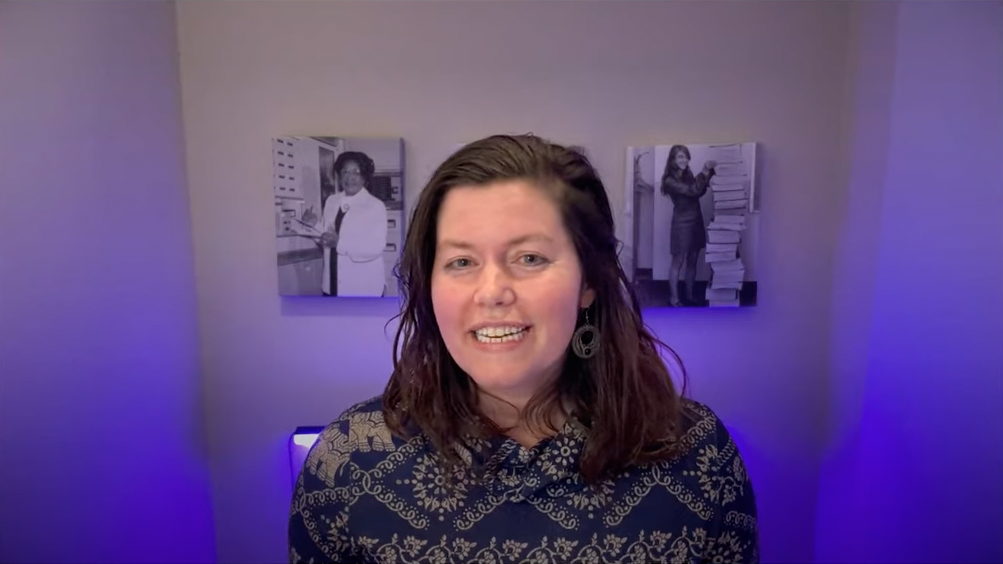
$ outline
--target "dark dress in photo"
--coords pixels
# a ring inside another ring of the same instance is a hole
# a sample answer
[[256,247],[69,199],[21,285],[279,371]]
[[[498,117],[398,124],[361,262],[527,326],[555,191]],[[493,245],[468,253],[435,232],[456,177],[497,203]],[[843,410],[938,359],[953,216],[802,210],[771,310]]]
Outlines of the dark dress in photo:
[[702,172],[694,176],[688,168],[679,179],[669,174],[662,180],[661,193],[670,197],[673,204],[673,210],[670,229],[670,253],[675,256],[684,256],[689,253],[696,253],[705,248],[707,243],[705,223],[701,208],[700,200],[705,195],[714,172],[706,173]]

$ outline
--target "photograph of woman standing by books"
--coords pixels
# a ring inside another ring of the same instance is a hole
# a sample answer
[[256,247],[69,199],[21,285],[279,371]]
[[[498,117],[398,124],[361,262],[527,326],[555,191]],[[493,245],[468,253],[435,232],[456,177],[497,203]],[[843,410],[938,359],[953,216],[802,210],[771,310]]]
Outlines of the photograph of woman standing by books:
[[644,307],[738,307],[755,305],[757,293],[755,258],[758,241],[758,192],[756,188],[756,143],[716,145],[676,143],[656,146],[628,148],[626,225],[632,226],[626,233],[624,262]]
[[[670,250],[671,256],[670,279],[670,305],[674,307],[697,305],[694,289],[698,259],[701,251],[705,250],[707,242],[704,217],[702,213],[700,200],[706,193],[711,179],[715,172],[716,161],[708,160],[699,174],[694,175],[689,166],[691,155],[689,149],[683,145],[674,145],[670,150],[661,182],[660,191],[662,196],[671,198],[673,207],[670,231]],[[679,282],[681,277],[685,280],[685,293],[681,301],[679,294]]]

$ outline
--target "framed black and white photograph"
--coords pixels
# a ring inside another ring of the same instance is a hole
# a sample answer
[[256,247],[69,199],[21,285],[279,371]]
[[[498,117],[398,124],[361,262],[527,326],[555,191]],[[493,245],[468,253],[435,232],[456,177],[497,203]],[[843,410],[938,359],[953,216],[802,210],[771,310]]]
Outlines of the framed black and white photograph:
[[398,289],[393,269],[399,260],[404,234],[404,141],[398,138],[321,137],[287,136],[272,139],[273,179],[279,295],[290,296],[376,297],[396,296]]
[[728,307],[755,306],[757,299],[756,260],[759,226],[759,197],[756,180],[756,143],[718,144],[675,144],[628,148],[624,215],[627,228],[622,263],[645,307]]

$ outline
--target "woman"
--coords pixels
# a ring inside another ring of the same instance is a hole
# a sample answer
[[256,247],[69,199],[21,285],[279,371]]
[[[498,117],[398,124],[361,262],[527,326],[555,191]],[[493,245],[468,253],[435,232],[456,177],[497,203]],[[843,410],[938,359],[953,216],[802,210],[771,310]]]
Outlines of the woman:
[[[706,246],[706,229],[700,203],[714,174],[716,162],[711,160],[704,164],[703,170],[695,177],[689,167],[691,157],[688,148],[682,145],[673,145],[670,150],[661,182],[661,194],[672,198],[673,210],[670,232],[670,250],[672,257],[670,269],[670,302],[671,306],[688,305],[696,305],[700,302],[694,297],[694,289],[697,265],[699,254]],[[678,288],[681,269],[685,279],[685,292],[684,301],[680,301]]]
[[580,154],[532,136],[494,136],[469,144],[443,162],[421,194],[409,230],[399,271],[404,299],[394,350],[394,370],[382,396],[350,408],[326,428],[309,455],[296,484],[289,525],[291,562],[507,562],[710,561],[747,562],[759,559],[754,496],[741,459],[724,426],[707,407],[680,397],[659,354],[660,342],[643,327],[638,303],[618,262],[613,218],[603,185],[589,162]]
[[[327,197],[323,206],[320,244],[324,247],[324,268],[322,290],[326,296],[379,297],[385,293],[386,271],[383,256],[387,241],[387,213],[385,204],[368,191],[375,172],[374,162],[364,152],[342,152],[333,163],[340,191]],[[319,220],[312,212],[306,212],[302,218],[305,223],[315,225]]]

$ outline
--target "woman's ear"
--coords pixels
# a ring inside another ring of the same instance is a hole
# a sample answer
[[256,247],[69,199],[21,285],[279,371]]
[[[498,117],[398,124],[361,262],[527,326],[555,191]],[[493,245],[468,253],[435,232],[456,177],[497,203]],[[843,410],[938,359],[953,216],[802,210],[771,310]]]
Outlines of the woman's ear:
[[585,287],[581,294],[580,305],[581,308],[586,308],[592,305],[595,299],[595,292],[591,288]]

